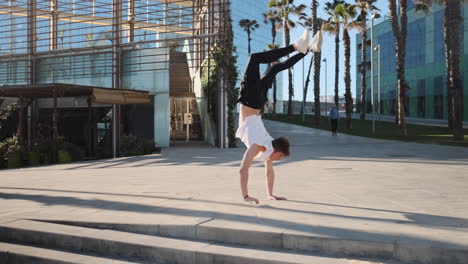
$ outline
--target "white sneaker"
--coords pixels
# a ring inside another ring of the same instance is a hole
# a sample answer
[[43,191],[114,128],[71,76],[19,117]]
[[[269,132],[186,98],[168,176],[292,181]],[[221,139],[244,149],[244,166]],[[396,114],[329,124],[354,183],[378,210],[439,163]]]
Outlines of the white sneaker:
[[323,40],[323,38],[321,30],[319,30],[313,38],[308,47],[310,51],[315,52],[320,52]]
[[301,52],[305,54],[308,52],[309,33],[309,32],[306,28],[305,30],[301,36],[294,41],[294,45],[296,49],[296,51]]

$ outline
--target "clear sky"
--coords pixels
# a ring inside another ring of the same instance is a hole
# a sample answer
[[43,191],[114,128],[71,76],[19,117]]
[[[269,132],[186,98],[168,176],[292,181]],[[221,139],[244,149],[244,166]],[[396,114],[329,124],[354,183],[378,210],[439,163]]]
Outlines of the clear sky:
[[[324,40],[322,48],[322,59],[327,58],[327,95],[333,94],[335,78],[334,76],[335,62],[334,53],[335,55],[335,50],[334,36],[328,34],[324,34]],[[294,100],[302,100],[303,92],[303,74],[302,60],[294,66]],[[350,31],[351,41],[351,74],[352,84],[351,86],[352,96],[355,97],[356,85],[356,79],[361,77],[356,76],[355,69],[356,60],[355,55],[355,40],[357,31]],[[344,84],[344,54],[340,33],[340,61],[339,94],[342,97],[345,89]],[[388,15],[388,1],[384,0],[378,0],[376,5],[381,11],[382,17],[374,23],[377,23],[384,19],[384,15]],[[325,63],[322,62],[321,73],[321,96],[325,95]],[[291,31],[291,41],[293,41],[303,33],[304,29],[299,25]],[[318,15],[321,18],[326,18],[324,7],[327,1],[319,0]],[[288,96],[287,70],[284,74],[283,100],[287,100]],[[304,60],[304,80],[305,80],[312,55],[307,55]],[[309,84],[306,101],[313,101],[313,84]],[[311,6],[312,0],[294,0],[295,5],[304,4],[309,7]],[[310,7],[306,12],[310,15]],[[355,2],[347,0],[350,4]],[[311,79],[313,75],[313,70],[312,68]]]

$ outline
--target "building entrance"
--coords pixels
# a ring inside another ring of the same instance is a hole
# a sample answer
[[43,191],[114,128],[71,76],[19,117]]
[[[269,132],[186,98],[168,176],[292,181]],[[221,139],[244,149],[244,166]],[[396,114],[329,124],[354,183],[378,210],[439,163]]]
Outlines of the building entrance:
[[194,141],[199,141],[203,140],[200,117],[198,111],[196,98],[190,98],[170,97],[170,141],[183,141],[187,142]]

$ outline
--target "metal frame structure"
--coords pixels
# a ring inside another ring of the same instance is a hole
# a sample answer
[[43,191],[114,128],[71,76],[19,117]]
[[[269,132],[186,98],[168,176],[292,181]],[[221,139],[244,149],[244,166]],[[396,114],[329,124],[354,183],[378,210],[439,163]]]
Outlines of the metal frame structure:
[[[200,67],[210,51],[211,47],[222,39],[223,21],[224,14],[229,7],[229,0],[196,0],[192,1],[180,0],[8,0],[8,5],[0,4],[0,16],[7,27],[0,27],[0,33],[6,41],[0,42],[0,62],[13,62],[24,61],[25,57],[32,56],[36,59],[47,57],[70,57],[87,54],[92,55],[109,52],[118,49],[125,51],[137,49],[153,48],[157,46],[177,48],[183,40],[189,40],[192,50],[196,51],[196,55],[191,59],[196,61],[193,65]],[[94,68],[85,66],[70,69],[84,72],[72,74],[73,76],[84,75],[91,75],[85,71]],[[13,80],[4,72],[0,72],[0,80],[4,83]],[[111,59],[105,59],[103,63],[109,63]],[[22,80],[30,79],[34,79],[34,75]],[[133,65],[145,63],[134,62]],[[40,69],[45,72],[49,69]],[[32,71],[26,73],[33,75]]]
[[[31,85],[49,83],[67,83],[76,84],[77,80],[99,76],[111,79],[102,86],[106,88],[122,89],[122,75],[147,71],[167,70],[167,60],[170,50],[188,48],[192,54],[189,65],[194,72],[201,72],[202,67],[210,67],[209,63],[204,63],[215,45],[223,45],[226,21],[229,17],[230,0],[50,0],[7,0],[0,3],[0,42],[0,85]],[[119,136],[119,107],[113,104],[113,155],[117,156]],[[219,129],[220,146],[225,146],[225,107],[222,108],[222,124]],[[162,48],[166,52],[149,55],[138,51],[154,49]],[[226,100],[221,86],[220,103],[224,106]],[[34,113],[34,99],[30,106],[29,112]],[[34,123],[30,118],[29,124]],[[57,105],[56,98],[53,105]]]

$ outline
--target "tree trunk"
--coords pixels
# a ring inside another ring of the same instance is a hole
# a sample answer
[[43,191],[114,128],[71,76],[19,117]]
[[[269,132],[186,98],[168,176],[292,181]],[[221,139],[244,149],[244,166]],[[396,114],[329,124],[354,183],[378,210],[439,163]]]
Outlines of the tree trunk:
[[315,123],[318,127],[320,124],[321,109],[320,100],[320,78],[321,58],[321,52],[315,52],[313,57],[314,63],[314,97],[315,105],[314,103],[315,111]]
[[250,34],[250,30],[247,30],[248,38],[248,54],[251,54],[251,50],[250,41],[251,41]]
[[452,60],[451,47],[453,47],[453,43],[449,43],[453,40],[449,36],[453,35],[453,32],[449,25],[448,19],[450,15],[449,9],[446,7],[444,11],[444,39],[445,47],[447,75],[446,85],[447,93],[447,97],[448,129],[453,132],[453,110],[452,97],[453,99],[452,93],[451,86],[452,88],[450,77],[451,70],[452,64]]
[[350,59],[350,39],[349,35],[348,30],[349,29],[345,28],[343,30],[343,42],[344,46],[345,64],[345,74],[344,78],[345,84],[345,92],[346,110],[347,124],[347,128],[350,129],[352,128],[352,120],[351,116],[353,107],[353,103],[351,91],[351,81],[350,66],[351,68]]
[[277,98],[277,84],[276,77],[273,83],[273,114],[276,114],[276,110]]
[[339,46],[340,39],[339,38],[340,29],[338,28],[335,35],[335,89],[334,87],[335,96],[334,101],[335,99],[335,105],[337,105],[338,107],[339,101],[339,90],[338,92],[339,84],[339,62],[340,64],[339,55],[340,51]]
[[397,122],[400,127],[400,134],[403,136],[407,136],[406,122],[405,111],[406,93],[408,87],[405,78],[405,63],[406,47],[407,25],[407,0],[399,0],[400,8],[400,21],[398,21],[398,15],[396,11],[396,4],[395,0],[389,0],[389,6],[391,23],[396,42],[397,77],[398,83],[398,99]]
[[[321,110],[320,103],[320,79],[321,57],[321,52],[314,52],[313,54],[314,74],[313,79],[314,77],[314,103],[315,121],[316,127],[320,125]],[[318,4],[316,0],[312,0],[312,11],[313,33],[313,37],[317,33],[320,26],[317,19],[317,8]]]
[[24,140],[23,141],[24,135],[24,98],[22,97],[20,97],[18,101],[19,110],[18,111],[18,115],[17,134],[17,138],[19,142],[20,145],[23,146]]
[[[364,18],[363,22],[364,24],[361,31],[362,31],[361,60],[361,67],[360,71],[361,75],[361,101],[360,118],[361,120],[365,120],[365,116],[367,111],[367,103],[366,99],[367,91],[366,87],[367,81],[366,73],[367,71],[367,53],[366,55],[367,47],[367,28],[365,22],[367,17],[367,13],[363,11],[362,13],[361,11],[361,18]],[[373,52],[373,47],[371,47],[371,52]],[[371,64],[373,63],[372,61]]]
[[[292,103],[293,93],[292,72],[291,68],[289,68],[288,71],[288,98],[288,117],[290,120],[292,113]],[[286,18],[284,22],[285,44],[287,46],[289,46],[290,42],[290,33],[289,29],[287,25],[287,20]]]
[[[277,96],[277,87],[276,76],[273,83],[273,114],[276,114],[276,110]],[[272,19],[271,23],[272,27],[272,43],[275,43],[276,33],[276,25],[274,21]]]
[[305,115],[306,96],[308,91],[308,87],[310,82],[310,77],[311,71],[313,64],[313,58],[311,58],[309,66],[306,80],[304,88],[303,101],[303,110],[302,110]]
[[274,21],[271,21],[272,29],[271,27],[272,35],[272,43],[275,43],[276,33],[276,25]]
[[461,30],[461,24],[463,23],[463,19],[461,16],[461,5],[459,0],[447,0],[447,5],[446,10],[448,10],[446,20],[447,27],[451,29],[451,33],[448,37],[448,43],[451,47],[446,48],[449,52],[451,58],[450,61],[451,62],[449,75],[450,85],[450,94],[452,95],[453,129],[454,140],[459,141],[464,141],[463,120],[464,120],[463,113],[463,85],[461,75],[460,59],[461,53],[461,43],[462,39]]

